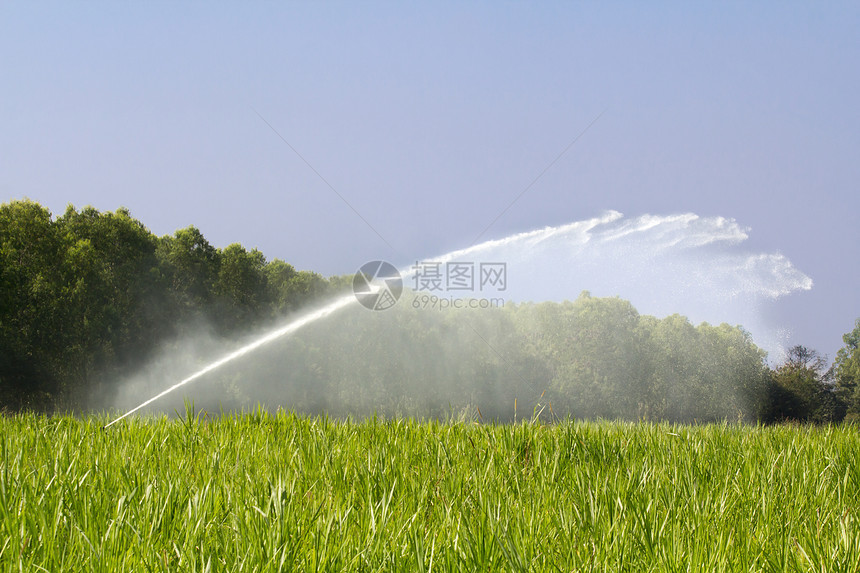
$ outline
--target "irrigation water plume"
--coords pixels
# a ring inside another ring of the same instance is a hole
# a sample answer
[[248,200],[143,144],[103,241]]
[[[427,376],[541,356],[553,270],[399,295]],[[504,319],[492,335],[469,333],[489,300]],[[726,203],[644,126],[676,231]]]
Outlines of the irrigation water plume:
[[[700,217],[691,213],[664,216],[646,215],[628,219],[613,210],[598,217],[509,236],[425,260],[440,263],[472,263],[477,271],[481,262],[507,265],[512,279],[505,283],[505,300],[572,300],[585,288],[598,296],[619,296],[628,300],[642,313],[663,316],[679,312],[692,320],[744,325],[759,346],[771,352],[780,350],[779,332],[761,318],[761,310],[768,302],[795,291],[811,289],[813,282],[781,254],[753,253],[736,248],[748,238],[747,231],[734,220],[721,217]],[[342,296],[226,355],[142,403],[108,424],[106,428],[177,389],[230,362],[347,306],[355,297],[350,294]],[[458,291],[457,297],[481,297],[487,295],[477,288],[472,291]],[[417,266],[399,271],[405,281],[419,273]]]
[[355,297],[351,294],[341,297],[323,307],[269,333],[239,349],[215,361],[181,381],[168,388],[137,406],[104,426],[103,430],[107,428],[164,396],[214,370],[236,359],[249,353],[266,344],[291,333],[310,323],[320,319],[347,305]]
[[[202,376],[271,342],[294,332],[311,323],[330,315],[355,300],[355,295],[351,293],[340,297],[319,309],[292,321],[285,325],[270,332],[248,344],[232,352],[213,362],[184,379],[147,400],[105,425],[103,429],[107,428],[179,388],[194,381]],[[400,271],[401,277],[407,277],[414,273],[412,269]],[[370,284],[371,289],[378,289],[378,285]]]

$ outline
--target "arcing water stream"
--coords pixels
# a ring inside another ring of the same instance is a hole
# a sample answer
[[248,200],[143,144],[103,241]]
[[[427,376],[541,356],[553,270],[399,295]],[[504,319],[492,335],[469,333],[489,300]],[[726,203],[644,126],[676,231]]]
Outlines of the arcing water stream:
[[[750,331],[759,345],[770,352],[780,351],[780,340],[774,327],[763,322],[760,311],[763,304],[798,290],[810,290],[812,280],[798,270],[783,255],[745,252],[736,247],[748,238],[746,231],[733,220],[719,217],[702,218],[692,214],[665,216],[646,215],[626,220],[619,212],[610,211],[600,217],[513,235],[426,260],[444,263],[457,261],[475,264],[482,262],[505,263],[510,277],[504,293],[508,300],[559,300],[575,298],[581,290],[589,289],[597,296],[620,296],[631,301],[642,314],[665,315],[678,312],[686,315],[694,321],[725,322],[742,325]],[[168,394],[233,361],[336,312],[355,300],[353,294],[343,296],[278,328],[227,354],[128,411],[105,426],[110,426]],[[399,271],[405,282],[416,273],[416,266]],[[484,293],[459,290],[456,296],[481,297]]]
[[342,296],[324,307],[291,322],[280,328],[276,329],[235,351],[217,360],[149,399],[107,424],[105,429],[162,397],[210,372],[211,372],[236,359],[247,354],[268,343],[294,332],[308,324],[325,317],[352,302],[355,297],[351,294]]

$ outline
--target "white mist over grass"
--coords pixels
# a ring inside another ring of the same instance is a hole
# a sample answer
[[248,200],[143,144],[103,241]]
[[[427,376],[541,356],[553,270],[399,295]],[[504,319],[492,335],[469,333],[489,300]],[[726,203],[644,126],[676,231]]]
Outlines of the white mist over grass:
[[690,213],[671,215],[644,215],[629,219],[616,211],[609,211],[599,217],[514,235],[450,253],[432,260],[474,262],[503,262],[507,264],[507,289],[499,294],[492,289],[469,291],[460,295],[483,297],[501,295],[508,301],[574,300],[583,289],[595,296],[617,296],[631,301],[640,313],[663,317],[676,313],[687,316],[693,322],[726,323],[743,326],[772,358],[780,356],[785,333],[781,325],[765,323],[762,309],[782,296],[812,288],[813,281],[779,253],[756,253],[743,248],[749,232],[733,219],[721,217],[703,217]]
[[[793,292],[812,289],[812,280],[794,267],[789,260],[780,254],[752,253],[740,248],[749,235],[735,220],[718,217],[703,218],[691,213],[665,216],[645,215],[626,220],[621,213],[610,211],[600,217],[514,235],[491,241],[420,262],[461,262],[473,265],[478,274],[480,262],[507,264],[507,282],[503,290],[496,287],[480,288],[480,276],[475,276],[477,290],[439,293],[446,296],[502,297],[510,301],[574,300],[583,289],[597,296],[617,296],[631,301],[640,313],[662,317],[676,313],[686,315],[691,321],[742,325],[771,356],[779,355],[784,334],[778,326],[763,323],[761,306]],[[113,421],[108,426],[212,372],[271,343],[331,315],[356,301],[350,293],[292,319],[201,365],[192,356],[161,357],[148,369],[123,386],[120,403],[127,404],[130,396],[140,396],[169,375],[178,380]],[[401,269],[406,286],[420,277],[421,265]],[[213,348],[204,335],[190,345],[178,344],[178,348]]]
[[195,372],[143,402],[109,423],[105,426],[106,428],[178,389],[235,360],[244,356],[273,341],[288,335],[307,325],[327,316],[354,301],[354,296],[350,294],[341,296],[322,307],[292,320],[286,324],[267,333],[209,363]]

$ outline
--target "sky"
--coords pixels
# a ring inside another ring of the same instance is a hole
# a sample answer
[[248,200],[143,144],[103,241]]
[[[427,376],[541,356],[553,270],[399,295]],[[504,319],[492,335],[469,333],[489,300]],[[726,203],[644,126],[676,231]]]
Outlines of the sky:
[[[235,242],[324,275],[352,273],[366,261],[384,258],[403,265],[488,240],[618,213],[630,219],[694,214],[706,221],[729,221],[743,236],[744,252],[783,257],[813,282],[760,307],[763,318],[785,335],[783,343],[808,345],[832,357],[860,314],[860,235],[857,214],[860,209],[860,6],[856,3],[610,3],[542,2],[194,3],[2,2],[0,14],[0,203],[29,197],[61,215],[68,204],[114,210],[122,206],[159,236],[193,224],[218,248]],[[571,300],[583,289],[571,284]]]

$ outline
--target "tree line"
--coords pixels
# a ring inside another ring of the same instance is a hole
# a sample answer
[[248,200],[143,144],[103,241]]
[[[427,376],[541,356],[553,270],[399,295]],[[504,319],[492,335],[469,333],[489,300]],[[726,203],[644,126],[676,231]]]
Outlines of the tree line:
[[334,285],[316,273],[298,270],[280,259],[267,262],[262,253],[233,244],[223,249],[214,248],[193,225],[165,237],[157,237],[125,209],[102,213],[89,206],[79,211],[70,206],[62,216],[53,218],[49,210],[33,201],[16,201],[0,206],[0,406],[13,410],[78,407],[90,386],[102,380],[118,378],[142,364],[160,342],[180,336],[198,321],[205,320],[226,337],[326,294]]
[[[356,304],[209,376],[203,393],[207,408],[252,407],[258,402],[339,416],[372,414],[430,416],[460,415],[505,421],[530,416],[707,422],[719,420],[833,422],[860,416],[860,318],[831,366],[816,351],[800,346],[790,349],[783,363],[770,368],[765,355],[740,326],[693,324],[678,314],[661,319],[640,315],[627,300],[595,297],[585,292],[573,301],[511,304],[500,309],[431,311],[402,303],[385,312],[371,312]],[[124,209],[108,212],[70,207],[55,219],[47,209],[29,200],[0,205],[0,408],[10,411],[88,408],[95,394],[108,404],[120,381],[148,365],[164,347],[177,349],[203,325],[227,341],[347,288],[352,277],[324,277],[235,244],[215,249],[195,226],[158,238]]]
[[213,395],[220,396],[214,408],[233,391],[234,407],[250,407],[261,396],[271,403],[288,404],[306,412],[325,412],[334,416],[371,415],[450,417],[465,414],[471,419],[511,421],[540,413],[545,420],[571,417],[685,422],[743,421],[769,423],[789,421],[821,423],[836,422],[859,412],[851,380],[857,370],[860,322],[832,368],[816,353],[801,346],[789,349],[785,363],[771,369],[764,353],[740,326],[694,324],[679,314],[660,319],[638,313],[630,302],[616,297],[595,297],[584,291],[574,301],[509,304],[500,309],[417,310],[402,302],[383,312],[370,312],[356,305],[302,330],[293,337],[262,349],[255,360],[250,359],[222,372]]

